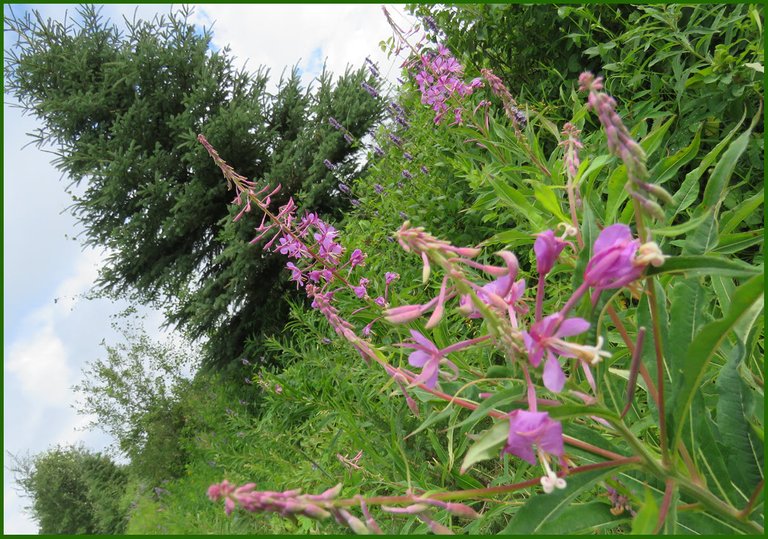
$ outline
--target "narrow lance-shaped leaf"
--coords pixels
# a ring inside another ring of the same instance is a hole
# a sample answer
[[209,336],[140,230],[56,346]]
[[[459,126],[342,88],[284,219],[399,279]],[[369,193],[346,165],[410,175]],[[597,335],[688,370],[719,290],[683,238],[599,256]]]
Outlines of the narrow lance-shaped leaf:
[[501,533],[502,535],[511,534],[531,534],[542,533],[545,529],[554,526],[565,511],[580,494],[592,487],[600,480],[609,475],[614,475],[618,473],[619,467],[607,470],[595,470],[568,476],[566,489],[558,490],[549,494],[537,493],[532,496],[523,507],[519,509],[510,523]]
[[687,416],[694,393],[705,373],[707,366],[729,333],[762,295],[764,290],[764,275],[756,275],[736,290],[729,311],[725,317],[710,323],[703,327],[691,344],[685,354],[677,357],[675,362],[670,365],[673,379],[673,391],[667,416],[670,430],[673,434],[670,441],[671,447],[674,447],[679,437]]

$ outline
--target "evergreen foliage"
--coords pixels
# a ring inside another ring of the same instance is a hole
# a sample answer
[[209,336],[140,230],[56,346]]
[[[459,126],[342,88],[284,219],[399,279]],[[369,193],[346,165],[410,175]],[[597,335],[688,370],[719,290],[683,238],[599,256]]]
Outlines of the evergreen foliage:
[[268,72],[260,68],[254,73],[236,69],[229,50],[212,51],[209,31],[201,33],[188,20],[190,12],[186,9],[149,21],[127,22],[128,30],[124,35],[92,6],[84,6],[69,22],[45,21],[35,12],[6,19],[6,28],[17,34],[16,44],[8,49],[5,70],[6,89],[18,99],[23,109],[41,119],[43,126],[34,136],[38,145],[54,147],[58,157],[55,164],[78,189],[71,209],[84,228],[85,244],[108,250],[108,262],[99,275],[99,291],[114,296],[127,296],[165,308],[168,322],[176,325],[194,339],[205,339],[205,366],[221,366],[241,357],[247,338],[280,330],[287,311],[278,299],[292,290],[281,275],[280,260],[250,256],[249,241],[261,217],[246,215],[236,227],[226,206],[231,197],[195,137],[202,132],[223,151],[225,158],[251,179],[279,180],[285,189],[274,201],[279,204],[292,195],[302,207],[337,216],[348,202],[338,197],[335,182],[323,159],[342,164],[339,172],[351,175],[359,170],[354,149],[327,122],[331,114],[343,122],[353,137],[362,138],[378,116],[380,107],[359,85],[369,79],[363,69],[349,70],[335,80],[324,71],[313,93],[303,88],[296,67],[280,80],[274,93],[270,92]]

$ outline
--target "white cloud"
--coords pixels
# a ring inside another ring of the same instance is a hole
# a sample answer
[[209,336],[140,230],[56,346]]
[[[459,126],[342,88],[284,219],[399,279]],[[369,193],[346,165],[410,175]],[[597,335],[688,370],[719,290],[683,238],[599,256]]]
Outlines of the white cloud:
[[7,370],[14,374],[20,382],[24,391],[34,401],[53,405],[70,401],[71,371],[68,365],[68,355],[64,342],[56,333],[52,325],[46,325],[28,338],[12,344],[6,366]]
[[74,274],[65,279],[56,289],[56,303],[61,305],[62,308],[71,309],[78,300],[80,295],[89,290],[93,285],[98,275],[99,268],[102,264],[104,260],[104,256],[92,248],[82,252],[81,256],[77,260]]
[[[276,82],[285,66],[289,68],[297,64],[305,72],[303,79],[305,83],[320,73],[323,61],[327,61],[327,68],[335,74],[342,74],[347,66],[360,67],[367,56],[379,63],[383,75],[397,71],[397,61],[387,59],[377,44],[392,34],[379,4],[355,4],[249,5],[203,4],[196,6],[196,12],[192,20],[199,25],[213,26],[214,33],[213,42],[216,47],[230,46],[241,67],[247,59],[247,69],[254,71],[262,65],[270,68],[271,79]],[[389,6],[390,12],[398,13],[401,8]],[[320,62],[316,61],[317,50],[320,50]]]
[[25,498],[21,498],[17,492],[10,486],[4,486],[4,534],[38,534],[38,528],[36,524],[27,517],[23,511],[24,507],[30,502]]

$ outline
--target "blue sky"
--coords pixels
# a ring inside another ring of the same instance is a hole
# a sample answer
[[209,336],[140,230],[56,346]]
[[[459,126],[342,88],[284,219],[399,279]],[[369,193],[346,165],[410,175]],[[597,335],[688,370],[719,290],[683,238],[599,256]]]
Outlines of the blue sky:
[[[58,443],[81,442],[93,450],[103,450],[111,441],[101,433],[79,430],[87,421],[70,408],[76,399],[70,388],[79,382],[83,365],[102,356],[101,339],[114,344],[119,337],[110,327],[111,318],[126,305],[77,299],[91,287],[104,253],[83,249],[79,241],[71,240],[80,230],[66,210],[71,198],[65,191],[67,183],[50,163],[54,156],[28,144],[27,134],[37,127],[34,118],[22,116],[9,95],[4,96],[4,415],[4,533],[37,533],[37,526],[22,513],[23,501],[13,491],[8,473],[8,451],[14,454],[39,453]],[[361,65],[367,55],[379,64],[380,71],[392,81],[398,74],[397,60],[388,60],[377,45],[391,34],[378,4],[226,5],[196,5],[192,22],[214,28],[212,47],[216,49],[229,45],[240,64],[255,70],[258,65],[268,65],[273,79],[278,79],[284,67],[298,65],[305,85],[318,75],[325,61],[329,71],[342,74],[347,64]],[[152,18],[156,13],[167,14],[173,6],[157,4],[106,4],[101,14],[120,24],[123,14],[130,19],[137,8],[137,18]],[[29,9],[38,9],[45,18],[62,20],[64,13],[75,14],[76,5],[18,4],[11,6],[17,16]],[[161,339],[159,314],[147,311],[146,330]],[[391,13],[407,27],[401,6],[387,6]],[[5,34],[6,47],[12,42],[12,36]]]

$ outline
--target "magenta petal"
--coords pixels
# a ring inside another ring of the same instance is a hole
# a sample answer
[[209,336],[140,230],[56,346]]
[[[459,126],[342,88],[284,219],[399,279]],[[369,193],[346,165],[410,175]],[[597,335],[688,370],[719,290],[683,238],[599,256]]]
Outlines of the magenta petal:
[[618,223],[607,227],[601,231],[594,244],[593,256],[615,245],[632,241],[633,239],[630,228],[624,224]]
[[541,347],[537,346],[536,342],[528,332],[523,330],[521,333],[523,338],[524,344],[528,353],[530,363],[535,367],[538,367],[541,361],[543,355],[543,351]]
[[546,452],[562,458],[564,452],[562,430],[562,426],[559,422],[552,420],[547,417],[546,422],[546,427],[538,442],[539,447]]
[[413,338],[418,344],[427,349],[437,351],[437,347],[428,339],[424,335],[419,332],[415,330],[411,330],[411,334]]
[[411,366],[418,367],[422,367],[430,360],[431,356],[427,353],[421,350],[417,350],[409,354],[408,361]]
[[570,318],[563,321],[555,334],[559,337],[567,337],[580,334],[588,330],[590,326],[589,322],[582,318],[574,317],[575,318]]
[[426,362],[422,371],[413,381],[411,385],[423,384],[430,389],[434,389],[438,378],[438,364],[436,361]]
[[543,379],[545,387],[551,391],[558,393],[561,391],[565,384],[565,376],[558,360],[554,355],[550,355],[544,366]]

